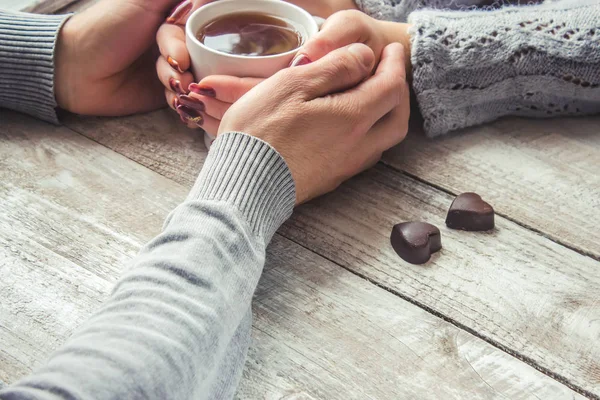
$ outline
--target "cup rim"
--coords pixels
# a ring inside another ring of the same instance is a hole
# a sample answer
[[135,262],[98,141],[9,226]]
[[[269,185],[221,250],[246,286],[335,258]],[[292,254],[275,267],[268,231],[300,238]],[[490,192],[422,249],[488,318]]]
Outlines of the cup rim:
[[[223,3],[238,2],[241,0],[222,0],[204,5],[193,12],[188,19],[186,23],[185,30],[186,36],[192,40],[197,45],[205,50],[217,55],[237,59],[273,59],[290,55],[298,51],[301,46],[284,53],[264,56],[251,56],[232,54],[226,53],[212,49],[198,40],[196,36],[191,30],[191,26],[190,22],[202,11],[205,11],[207,8],[216,7]],[[279,0],[259,0],[260,2],[269,3],[276,3],[285,4],[285,6],[295,9],[306,16],[308,20],[312,21],[318,32],[318,25],[312,16],[312,15],[302,8],[290,3]]]

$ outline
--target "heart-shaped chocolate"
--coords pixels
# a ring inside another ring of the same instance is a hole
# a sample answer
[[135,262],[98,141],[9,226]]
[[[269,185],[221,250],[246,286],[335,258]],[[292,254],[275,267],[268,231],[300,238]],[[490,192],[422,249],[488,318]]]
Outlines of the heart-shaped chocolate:
[[446,220],[446,224],[449,228],[470,231],[486,231],[494,228],[494,210],[492,206],[483,200],[477,193],[463,193],[456,197],[452,203],[448,212]]
[[430,224],[422,222],[407,222],[398,224],[393,227],[390,240],[393,248],[402,259],[413,264],[422,264],[428,261],[431,255],[441,249],[441,235],[438,228]]

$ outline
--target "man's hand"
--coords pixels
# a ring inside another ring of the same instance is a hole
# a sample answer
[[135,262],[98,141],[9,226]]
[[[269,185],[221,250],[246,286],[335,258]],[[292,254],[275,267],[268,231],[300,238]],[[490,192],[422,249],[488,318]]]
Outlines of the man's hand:
[[55,95],[59,107],[74,113],[93,115],[124,115],[156,109],[165,105],[163,89],[157,77],[154,62],[158,53],[155,44],[156,32],[177,0],[102,0],[86,10],[70,18],[65,24],[59,34],[55,59]]
[[332,190],[345,180],[376,163],[380,159],[382,152],[402,141],[407,132],[409,113],[409,90],[406,82],[404,52],[402,45],[394,43],[382,49],[379,63],[372,74],[377,60],[373,50],[363,44],[355,44],[332,51],[315,62],[282,70],[270,78],[262,82],[243,96],[224,114],[217,133],[234,132],[244,132],[264,140],[276,149],[286,161],[296,185],[296,202],[299,204]]

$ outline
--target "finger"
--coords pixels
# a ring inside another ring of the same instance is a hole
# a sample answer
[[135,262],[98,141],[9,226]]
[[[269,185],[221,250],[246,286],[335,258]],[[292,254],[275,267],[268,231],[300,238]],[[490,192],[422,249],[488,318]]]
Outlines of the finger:
[[202,127],[209,136],[213,139],[217,137],[218,132],[221,121],[209,116],[205,114],[204,115],[204,122]]
[[247,77],[241,78],[223,75],[213,75],[204,78],[197,84],[192,84],[189,88],[190,92],[210,97],[213,97],[223,102],[229,103],[233,103],[265,79],[258,78],[249,78]]
[[361,121],[368,127],[372,126],[380,119],[402,103],[408,101],[408,86],[406,80],[404,57],[404,49],[402,45],[398,43],[393,43],[384,48],[381,60],[374,75],[359,85],[343,93],[338,94],[332,97],[333,100],[346,104],[358,104],[357,109],[365,113],[361,117]]
[[193,76],[189,71],[182,74],[172,69],[164,57],[160,56],[157,61],[156,66],[158,77],[161,83],[167,88],[178,94],[186,94],[188,85],[193,82]]
[[202,129],[195,121],[190,120],[186,118],[179,112],[178,107],[181,105],[178,99],[178,96],[173,92],[169,90],[165,89],[165,96],[167,100],[169,107],[175,111],[179,117],[180,121],[190,129]]
[[178,102],[176,94],[172,91],[167,89],[165,89],[165,96],[168,106],[172,109],[176,111],[177,110]]
[[184,0],[173,8],[166,20],[167,23],[170,24],[185,25],[189,17],[194,11],[202,6],[216,0]]
[[[375,62],[375,57],[372,50],[368,47],[359,43],[335,50],[317,61],[299,68],[300,74],[300,90],[306,94],[307,100],[311,100],[317,98],[342,91],[355,86],[369,76]],[[289,69],[290,73],[296,72],[293,69]]]
[[184,95],[180,96],[179,101],[183,104],[196,108],[200,111],[205,112],[207,115],[219,120],[221,120],[227,110],[231,107],[232,103],[223,102],[214,98],[209,97],[192,93],[188,95]]
[[[343,11],[345,12],[335,14],[328,19],[318,33],[304,45],[303,45],[291,65],[296,65],[310,61],[314,62],[320,59],[334,50],[355,43],[366,43],[369,38],[364,35],[364,16],[358,11]],[[306,59],[301,58],[306,56]]]
[[200,112],[194,109],[178,103],[177,109],[176,109],[179,115],[182,122],[186,124],[189,128],[196,129],[203,128],[205,120],[205,116]]
[[165,96],[168,104],[170,108],[176,111],[179,117],[180,121],[190,129],[201,129],[196,123],[185,118],[179,113],[178,108],[180,105],[177,95],[173,92],[165,88]]
[[[408,131],[408,123],[410,111],[408,104],[402,104],[394,109],[387,115],[376,123],[369,131],[364,140],[369,142],[368,145],[373,147],[373,151],[381,153],[403,141]],[[408,96],[406,100],[408,103]]]
[[180,73],[182,73],[190,68],[190,59],[185,42],[185,32],[183,27],[169,24],[162,24],[157,33],[156,38],[159,47],[160,53],[174,70]]

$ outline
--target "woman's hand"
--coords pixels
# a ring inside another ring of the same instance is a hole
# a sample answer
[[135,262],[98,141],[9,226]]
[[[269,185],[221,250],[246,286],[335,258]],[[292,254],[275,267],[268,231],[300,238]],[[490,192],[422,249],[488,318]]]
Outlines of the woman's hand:
[[[190,71],[190,58],[186,47],[184,26],[190,14],[196,9],[214,0],[186,0],[178,6],[160,29],[157,35],[157,40],[161,55],[157,61],[156,67],[159,78],[165,88],[165,97],[171,108],[177,110],[183,122],[191,128],[197,128],[201,127],[211,135],[215,137],[222,116],[228,107],[236,100],[262,80],[256,79],[230,79],[230,77],[220,77],[224,79],[211,79],[211,77],[201,85],[189,86],[195,81]],[[291,0],[290,2],[304,8],[313,15],[325,18],[337,11],[347,9],[357,9],[353,0]]]
[[[386,45],[396,42],[403,44],[405,53],[404,57],[406,70],[410,72],[410,43],[408,33],[408,24],[396,23],[376,20],[358,11],[342,11],[333,15],[328,19],[319,33],[304,46],[299,51],[294,63],[300,63],[317,60],[333,50],[356,42],[365,44],[373,50],[376,56],[376,66],[383,49]],[[209,76],[197,84],[192,84],[190,88],[191,92],[180,99],[180,103],[184,103],[186,111],[191,106],[197,106],[196,112],[202,117],[202,126],[211,136],[215,136],[222,117],[231,105],[244,94],[263,80],[255,78],[239,78],[228,76]],[[169,98],[172,102],[176,102],[175,93],[169,93]]]
[[376,20],[357,10],[349,10],[336,13],[326,21],[318,34],[304,45],[299,51],[292,64],[317,60],[335,49],[354,43],[362,43],[370,47],[375,54],[377,63],[384,48],[391,43],[398,42],[402,44],[405,52],[405,65],[408,72],[410,68],[410,43],[408,31],[410,24]]
[[55,95],[59,107],[75,113],[97,115],[122,115],[146,111],[158,108],[165,104],[160,83],[157,79],[153,61],[156,57],[155,44],[156,32],[175,2],[174,0],[102,0],[86,10],[71,17],[60,31],[57,42],[55,64]]
[[377,60],[373,51],[363,44],[355,44],[335,50],[315,62],[283,70],[259,84],[230,107],[223,117],[218,133],[234,131],[245,132],[268,142],[281,154],[289,167],[296,186],[296,200],[298,204],[332,190],[345,180],[374,164],[380,159],[382,152],[400,142],[406,136],[409,113],[409,92],[405,74],[404,50],[400,44],[394,43],[382,49],[381,60],[372,76],[372,72]]

